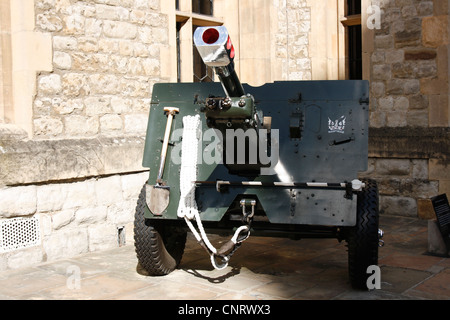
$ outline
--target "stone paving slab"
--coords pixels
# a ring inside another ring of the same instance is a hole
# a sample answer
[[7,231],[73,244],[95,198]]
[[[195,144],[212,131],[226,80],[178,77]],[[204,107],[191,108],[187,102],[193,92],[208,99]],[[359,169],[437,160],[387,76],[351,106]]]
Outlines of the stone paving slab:
[[[165,277],[149,277],[138,267],[133,244],[106,251],[90,253],[73,258],[41,264],[34,267],[0,272],[0,299],[89,300],[93,299],[140,300],[365,300],[414,300],[419,299],[450,300],[450,259],[427,255],[427,221],[404,217],[382,216],[379,225],[385,230],[385,247],[379,249],[379,263],[381,270],[381,288],[368,291],[358,291],[351,288],[348,279],[346,245],[334,239],[305,239],[298,241],[276,238],[264,238],[250,237],[234,255],[228,267],[221,271],[213,269],[203,249],[199,247],[193,237],[189,235],[184,256],[178,269]],[[227,239],[216,236],[212,236],[213,243],[218,243]]]

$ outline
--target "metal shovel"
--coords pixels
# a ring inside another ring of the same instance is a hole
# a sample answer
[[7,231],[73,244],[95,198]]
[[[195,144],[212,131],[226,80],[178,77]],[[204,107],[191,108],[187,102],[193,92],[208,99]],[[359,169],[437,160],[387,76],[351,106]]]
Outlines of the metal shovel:
[[170,187],[165,185],[162,179],[165,163],[169,139],[171,131],[172,122],[174,114],[179,112],[179,109],[174,107],[165,107],[163,112],[167,112],[167,120],[163,143],[161,154],[160,165],[156,182],[157,183],[153,186],[146,185],[146,194],[147,204],[151,212],[155,215],[162,215],[163,211],[168,207],[169,201]]

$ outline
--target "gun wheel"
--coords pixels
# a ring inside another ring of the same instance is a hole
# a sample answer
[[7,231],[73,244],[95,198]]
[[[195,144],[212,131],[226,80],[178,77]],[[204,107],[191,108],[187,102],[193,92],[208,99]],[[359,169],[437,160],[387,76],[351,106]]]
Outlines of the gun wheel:
[[365,180],[365,188],[357,194],[357,212],[356,225],[350,229],[347,240],[348,244],[348,266],[350,282],[353,288],[367,290],[367,278],[368,280],[367,268],[371,265],[378,265],[378,254],[379,240],[378,236],[379,214],[379,198],[377,185],[375,181],[371,180]]
[[187,231],[175,226],[164,225],[163,221],[156,223],[155,221],[145,218],[144,214],[147,209],[147,205],[145,199],[145,184],[139,196],[136,208],[134,224],[134,231],[135,249],[139,265],[142,268],[151,276],[157,276],[166,275],[172,272],[180,263],[185,247]]

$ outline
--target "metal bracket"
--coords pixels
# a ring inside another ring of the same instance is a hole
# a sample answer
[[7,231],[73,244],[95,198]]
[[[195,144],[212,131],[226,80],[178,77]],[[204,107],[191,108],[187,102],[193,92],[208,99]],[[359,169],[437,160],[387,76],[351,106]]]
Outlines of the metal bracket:
[[353,197],[353,187],[351,182],[347,183],[346,183],[345,187],[346,193],[345,191],[345,196],[343,196],[347,199],[352,199]]
[[[245,198],[240,200],[240,205],[242,208],[243,218],[244,222],[249,224],[254,215],[255,212],[256,200],[252,199],[245,199]],[[246,209],[246,208],[249,204],[251,206],[251,210],[249,214]]]

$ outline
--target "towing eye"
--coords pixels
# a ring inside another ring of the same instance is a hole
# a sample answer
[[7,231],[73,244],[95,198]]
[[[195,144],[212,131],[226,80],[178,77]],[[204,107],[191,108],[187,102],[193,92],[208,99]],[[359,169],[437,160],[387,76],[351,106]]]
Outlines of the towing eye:
[[[211,262],[214,267],[219,270],[224,269],[227,265],[232,256],[241,245],[250,235],[251,224],[253,220],[253,217],[255,212],[256,200],[252,199],[243,199],[240,201],[240,205],[242,208],[242,212],[243,216],[242,220],[244,225],[238,228],[235,232],[232,238],[224,244],[218,249],[216,253],[212,252],[205,243],[203,239],[200,243],[203,248],[210,254],[211,258]],[[247,208],[250,204],[251,210],[247,212]]]

